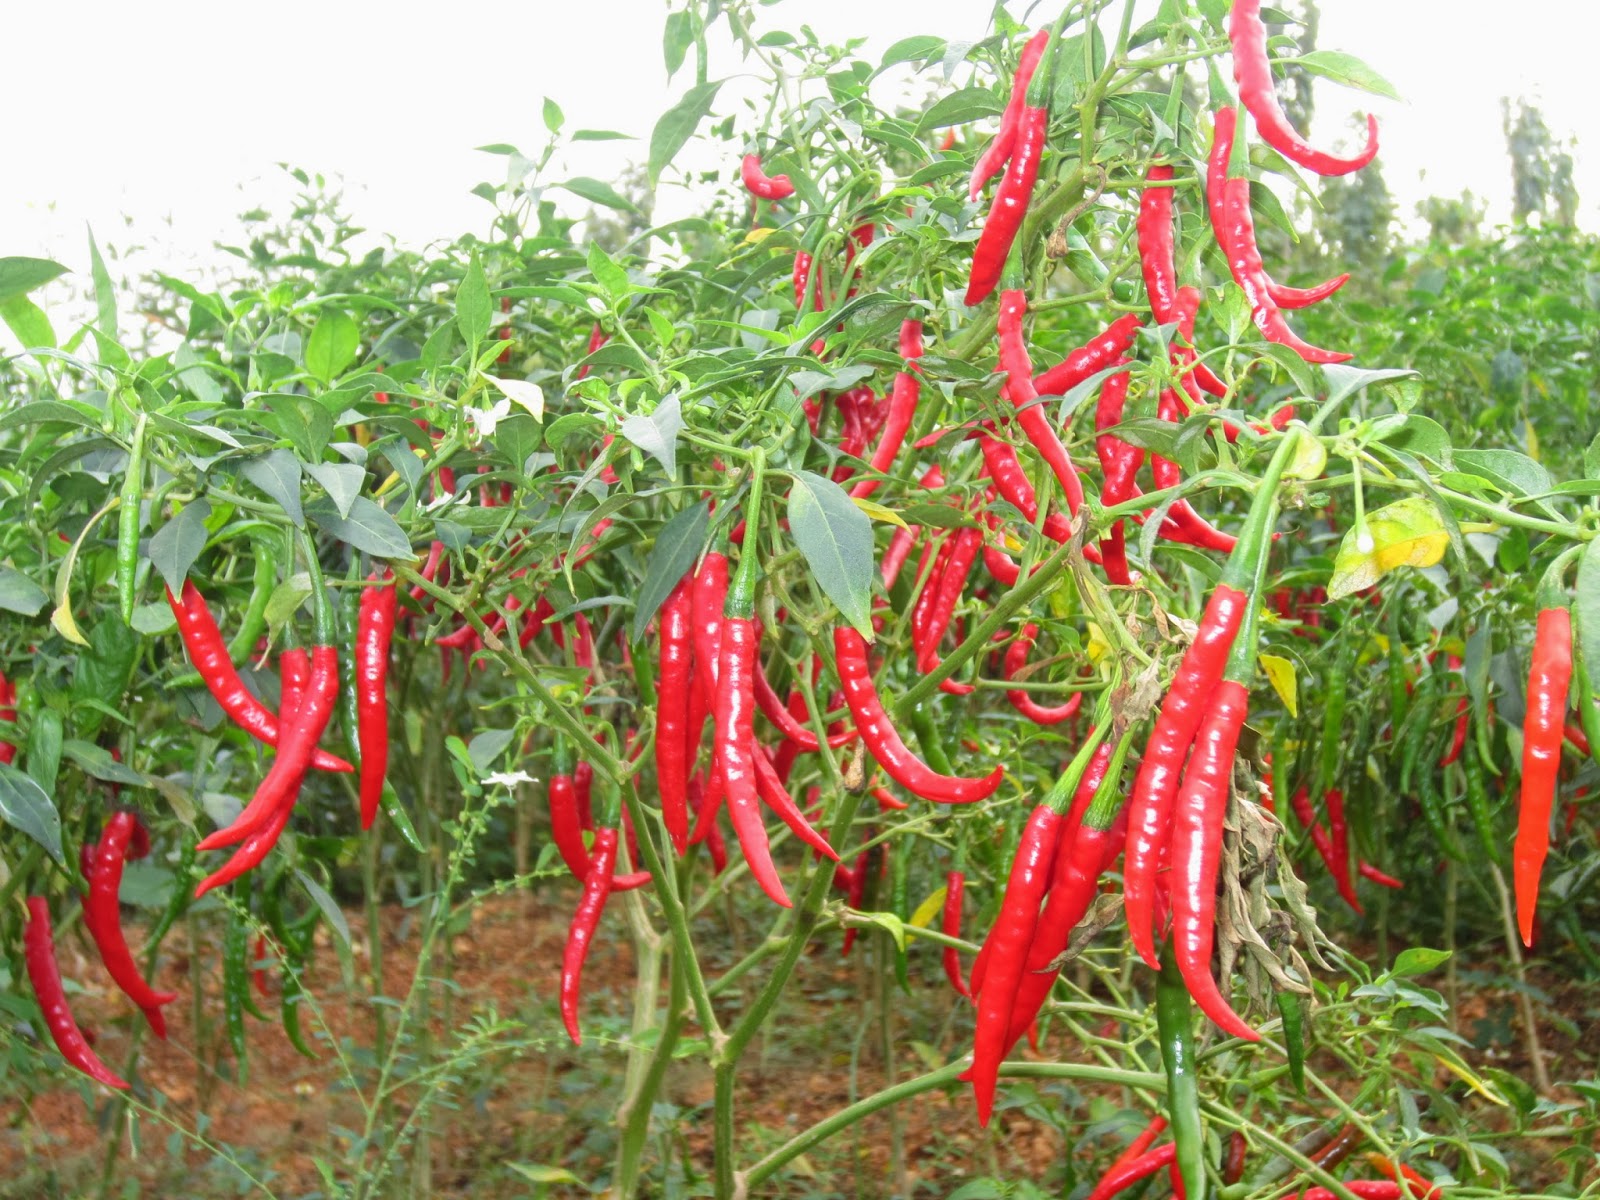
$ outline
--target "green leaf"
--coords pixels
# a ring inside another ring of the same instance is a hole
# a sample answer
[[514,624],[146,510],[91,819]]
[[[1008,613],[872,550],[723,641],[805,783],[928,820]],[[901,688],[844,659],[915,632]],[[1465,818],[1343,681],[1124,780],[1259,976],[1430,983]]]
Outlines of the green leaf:
[[1553,480],[1546,468],[1528,456],[1516,451],[1515,450],[1457,450],[1452,456],[1455,467],[1490,481],[1514,496],[1524,497],[1542,495],[1553,488]]
[[923,113],[916,126],[919,133],[934,129],[963,124],[999,114],[1004,108],[993,91],[987,88],[968,87],[941,97]]
[[496,761],[517,735],[514,729],[490,729],[479,733],[472,738],[467,747],[468,755],[480,778],[488,774]]
[[1439,462],[1444,462],[1450,450],[1449,434],[1440,424],[1427,417],[1414,413],[1406,416],[1401,424],[1384,439],[1385,443],[1395,448]]
[[151,561],[174,594],[181,592],[188,571],[205,547],[209,535],[205,524],[211,514],[211,505],[202,497],[185,506],[151,538],[149,544]]
[[49,601],[49,593],[27,575],[10,567],[0,566],[0,608],[29,617],[37,616]]
[[807,561],[819,587],[841,612],[845,619],[866,637],[871,637],[870,608],[871,581],[874,573],[872,523],[839,485],[824,477],[805,471],[797,473],[789,495],[787,513],[793,538]]
[[679,398],[670,395],[649,414],[629,417],[622,422],[621,433],[627,440],[658,461],[669,478],[676,477],[676,441],[684,425]]
[[25,295],[67,272],[67,268],[51,260],[27,257],[0,257],[0,304]]
[[95,744],[75,739],[68,739],[61,745],[64,756],[87,775],[104,782],[137,787],[150,787],[145,777],[124,764],[113,759],[108,750]]
[[290,442],[302,458],[308,461],[316,461],[321,458],[333,433],[333,417],[320,403],[306,397],[282,394],[276,394],[263,398],[267,410],[261,417],[262,423]]
[[64,732],[63,720],[60,712],[53,707],[41,707],[35,715],[29,733],[25,754],[25,769],[46,795],[54,795],[56,791]]
[[301,869],[295,868],[295,876],[321,912],[334,932],[348,950],[351,943],[351,933],[343,912],[331,895],[318,883]]
[[57,338],[52,325],[44,311],[25,296],[17,296],[0,304],[0,320],[4,320],[24,349],[45,348],[54,349],[57,345]]
[[1412,947],[1402,951],[1397,957],[1391,974],[1406,977],[1424,975],[1434,970],[1451,957],[1451,952],[1423,947]]
[[601,130],[586,129],[576,131],[570,136],[573,142],[588,141],[635,140],[633,135],[611,130]]
[[625,271],[613,260],[596,241],[590,244],[587,259],[587,264],[591,274],[614,301],[624,299],[633,289]]
[[564,122],[564,113],[558,104],[547,95],[543,100],[542,119],[548,131],[553,134],[558,133]]
[[680,512],[667,522],[656,538],[639,590],[633,619],[632,640],[637,642],[642,639],[646,627],[667,597],[696,560],[704,546],[709,519],[709,503],[704,501]]
[[590,202],[619,211],[638,213],[638,208],[634,203],[619,193],[607,183],[593,178],[580,176],[572,178],[559,185]]
[[474,255],[457,292],[455,308],[457,325],[463,337],[470,346],[475,346],[482,341],[489,331],[492,319],[492,303],[486,278],[478,258]]
[[[1576,622],[1578,649],[1590,680],[1591,689],[1600,688],[1600,541],[1590,541],[1581,557],[1576,575],[1573,614]],[[1579,704],[1591,703],[1588,697],[1581,697]]]
[[277,502],[295,526],[302,527],[305,519],[301,501],[302,466],[299,459],[290,450],[279,448],[245,462],[239,470],[243,477]]
[[278,630],[291,620],[312,593],[312,587],[309,572],[302,571],[289,576],[277,584],[270,596],[264,610],[265,619],[271,629]]
[[354,501],[347,516],[341,516],[327,500],[314,501],[306,507],[306,515],[324,531],[358,550],[375,557],[389,559],[413,559],[409,539],[390,514],[370,499],[360,496]]
[[49,796],[24,772],[8,764],[0,764],[0,818],[41,845],[58,865],[65,866],[61,845],[61,827],[59,814]]
[[[1407,369],[1368,369],[1352,367],[1342,364],[1328,364],[1321,367],[1328,386],[1326,402],[1336,403],[1366,387],[1389,380],[1416,376],[1417,372]],[[1314,394],[1314,390],[1307,390],[1309,394]]]
[[923,64],[939,59],[945,54],[946,40],[929,34],[905,38],[895,43],[886,50],[877,70],[881,72],[892,66],[907,62]]
[[1341,52],[1318,49],[1298,57],[1278,60],[1285,63],[1296,63],[1312,74],[1321,76],[1343,85],[1399,101],[1402,97],[1394,87],[1360,58]]
[[343,311],[336,309],[324,309],[312,331],[306,344],[305,367],[312,375],[324,383],[328,383],[350,365],[359,351],[360,331],[355,320]]
[[663,34],[663,57],[668,80],[680,69],[686,58],[688,48],[693,44],[694,36],[693,16],[686,10],[670,12],[666,19]]
[[360,491],[366,473],[363,467],[348,463],[307,463],[304,470],[323,487],[341,518],[348,517],[352,506]]
[[176,381],[196,399],[207,405],[220,406],[225,402],[225,394],[221,385],[208,373],[213,366],[199,354],[190,343],[186,342],[178,347],[173,356]]
[[95,291],[97,311],[97,327],[104,337],[112,342],[119,342],[115,294],[111,278],[91,230],[88,235],[92,275]]
[[671,162],[693,135],[700,123],[709,113],[723,81],[717,80],[696,85],[673,107],[658,120],[652,132],[648,160],[648,173],[650,182],[653,187],[666,165]]

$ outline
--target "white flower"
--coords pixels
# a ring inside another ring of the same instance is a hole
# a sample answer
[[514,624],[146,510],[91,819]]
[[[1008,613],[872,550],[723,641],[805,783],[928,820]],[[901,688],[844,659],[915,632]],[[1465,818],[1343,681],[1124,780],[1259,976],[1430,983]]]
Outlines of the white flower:
[[530,783],[537,782],[536,778],[522,771],[518,770],[509,772],[497,772],[486,777],[484,782],[491,785],[502,785],[510,788],[521,783]]
[[478,438],[492,437],[499,422],[510,415],[511,405],[509,399],[502,399],[489,409],[467,409],[466,414]]

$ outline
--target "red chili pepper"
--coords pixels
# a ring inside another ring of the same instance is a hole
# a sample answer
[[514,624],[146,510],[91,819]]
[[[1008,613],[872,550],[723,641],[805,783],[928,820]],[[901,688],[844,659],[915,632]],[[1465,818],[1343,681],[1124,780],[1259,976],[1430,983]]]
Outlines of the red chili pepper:
[[[1122,372],[1107,379],[1102,386],[1096,410],[1096,451],[1102,465],[1101,504],[1111,508],[1141,494],[1134,479],[1145,458],[1145,450],[1106,432],[1120,423],[1123,416],[1130,379],[1130,372]],[[1101,552],[1108,578],[1112,583],[1126,586],[1132,583],[1126,557],[1123,523],[1119,518],[1101,542]]]
[[1166,325],[1176,320],[1178,283],[1176,278],[1173,221],[1173,189],[1169,184],[1173,177],[1173,168],[1168,165],[1153,165],[1146,173],[1146,185],[1141,191],[1139,212],[1136,227],[1138,251],[1150,306],[1157,322]]
[[46,1026],[58,1050],[67,1063],[108,1087],[127,1091],[130,1085],[109,1069],[90,1046],[71,1013],[56,958],[48,902],[42,896],[30,896],[27,900],[28,917],[23,934],[25,966]]
[[[693,645],[696,685],[702,689],[701,697],[707,713],[713,708],[724,610],[728,588],[728,565],[726,556],[712,550],[706,554],[694,578],[693,591]],[[698,741],[698,730],[690,728],[691,746]]]
[[[1236,543],[1236,538],[1217,529],[1195,511],[1188,500],[1180,498],[1169,506],[1161,533],[1170,540],[1224,553],[1230,553]],[[1181,482],[1181,471],[1176,463],[1152,452],[1150,458],[1152,478],[1158,489],[1176,488]],[[1173,389],[1164,389],[1158,402],[1158,418],[1175,423],[1180,419],[1180,403]]]
[[85,924],[113,981],[143,1011],[154,1034],[162,1040],[166,1040],[166,1026],[160,1007],[177,999],[177,992],[156,992],[143,977],[126,942],[122,928],[119,894],[125,860],[139,820],[130,811],[119,811],[109,819],[90,860],[87,875],[90,888],[84,907]]
[[826,839],[807,819],[788,792],[764,750],[757,745],[753,755],[757,790],[761,799],[795,834],[799,839],[825,857],[837,862],[839,856]]
[[[1066,721],[1076,714],[1081,706],[1082,692],[1075,692],[1064,702],[1055,706],[1044,706],[1035,701],[1028,692],[1018,689],[1008,689],[1006,695],[1011,704],[1023,715],[1035,723],[1048,726]],[[1038,633],[1037,625],[1029,622],[1008,648],[1004,660],[1004,678],[1011,681],[1026,665],[1028,654]]]
[[1228,261],[1231,275],[1249,299],[1254,323],[1267,340],[1290,347],[1309,363],[1338,363],[1350,360],[1351,354],[1322,350],[1307,343],[1289,328],[1269,290],[1269,281],[1257,243],[1249,199],[1250,185],[1248,178],[1229,180],[1228,167],[1235,136],[1237,113],[1228,107],[1214,113],[1215,128],[1208,172],[1208,206],[1216,239]]
[[1129,313],[1117,319],[1101,333],[1071,353],[1059,363],[1034,377],[1035,390],[1041,395],[1061,395],[1093,375],[1117,362],[1133,345],[1142,322],[1137,314]]
[[1012,863],[1000,911],[988,940],[991,950],[979,1000],[972,1066],[962,1076],[972,1082],[980,1125],[986,1126],[991,1115],[1001,1059],[1007,1050],[1013,1003],[1019,986],[1057,850],[1062,815],[1046,804],[1039,804],[1031,813]]
[[[979,440],[985,463],[985,470],[1001,496],[1019,510],[1030,525],[1037,524],[1039,507],[1034,489],[1013,447],[990,436],[984,434]],[[1065,542],[1071,535],[1070,523],[1058,513],[1052,512],[1047,515],[1043,528],[1044,535],[1057,542]]]
[[394,630],[397,592],[390,573],[386,570],[383,582],[364,590],[360,602],[356,638],[355,661],[360,757],[360,809],[362,829],[370,828],[377,815],[387,770],[389,751],[388,714],[386,688],[390,644]]
[[581,976],[588,949],[599,924],[607,899],[613,888],[613,877],[618,846],[617,829],[602,828],[596,831],[593,851],[584,880],[583,894],[569,930],[563,957],[560,987],[560,1004],[564,1025],[574,1044],[581,1044],[578,1013],[581,996]]
[[872,681],[865,640],[852,627],[835,627],[834,638],[836,668],[855,724],[869,752],[891,778],[918,796],[940,803],[968,803],[984,799],[997,789],[1005,772],[1001,765],[981,779],[947,776],[935,772],[908,750],[884,711]]
[[1551,810],[1557,782],[1572,668],[1571,612],[1561,604],[1549,603],[1539,610],[1527,691],[1527,709],[1523,730],[1522,776],[1519,796],[1518,823],[1513,850],[1513,869],[1519,929],[1524,943],[1531,946],[1542,869],[1548,852]]
[[1148,1151],[1129,1160],[1116,1162],[1102,1177],[1084,1200],[1107,1200],[1175,1163],[1176,1144],[1169,1142],[1156,1149]]
[[1272,79],[1267,30],[1260,16],[1260,0],[1235,0],[1230,14],[1228,31],[1232,47],[1234,74],[1243,104],[1254,119],[1260,136],[1287,159],[1324,176],[1342,175],[1361,169],[1373,160],[1378,151],[1377,120],[1370,112],[1367,119],[1367,144],[1362,153],[1352,158],[1341,158],[1316,150],[1295,131],[1277,99]]
[[[0,722],[8,723],[14,731],[17,719],[17,695],[15,685],[0,673]],[[13,765],[17,752],[17,747],[12,741],[0,740],[0,764]]]
[[262,964],[267,961],[269,950],[266,934],[258,934],[253,953],[254,964],[251,971],[253,984],[259,996],[264,999],[270,999],[271,993],[266,969]]
[[[1469,721],[1470,705],[1469,700],[1464,696],[1458,700],[1456,721],[1453,731],[1451,745],[1440,759],[1438,766],[1443,767],[1448,766],[1457,761],[1460,757],[1465,745],[1469,730]],[[1452,653],[1447,655],[1447,665],[1452,672],[1461,669],[1463,663],[1461,657]]]
[[1173,802],[1184,761],[1202,721],[1208,699],[1221,681],[1223,670],[1248,605],[1246,594],[1228,583],[1218,583],[1197,628],[1196,636],[1180,665],[1160,709],[1140,763],[1129,801],[1129,835],[1124,871],[1125,904],[1131,941],[1148,964],[1157,966],[1153,925],[1156,871],[1171,822]]
[[[585,357],[591,356],[609,340],[608,336],[604,332],[600,323],[596,321],[592,326],[585,352]],[[584,379],[590,374],[591,364],[586,362],[579,367],[576,378],[580,380]]]
[[1371,1153],[1365,1156],[1370,1164],[1398,1184],[1404,1182],[1407,1186],[1403,1191],[1415,1200],[1440,1200],[1443,1194],[1442,1189],[1428,1180],[1408,1165],[1394,1162],[1384,1155]]
[[664,824],[678,854],[682,855],[688,847],[688,782],[694,747],[690,744],[691,732],[697,737],[698,729],[691,730],[689,718],[692,681],[692,581],[686,577],[675,586],[660,610],[659,633],[660,656],[657,686],[657,725],[655,748],[658,787]]
[[[983,543],[982,530],[964,525],[950,538],[950,556],[936,587],[921,634],[916,638],[918,670],[925,674],[937,669],[940,663],[937,648],[948,628]],[[974,686],[946,679],[941,682],[941,689],[951,694],[964,695],[974,691]]]
[[1340,867],[1345,884],[1353,890],[1354,885],[1350,873],[1350,838],[1344,803],[1344,795],[1341,789],[1332,788],[1324,795],[1324,806],[1327,812],[1329,832],[1335,863]]
[[[1000,279],[1027,211],[1038,175],[1049,126],[1050,65],[1043,72],[1035,71],[1025,91],[1025,100],[1017,119],[1015,136],[1005,175],[997,190],[974,253],[968,286],[964,299],[966,306],[978,305],[993,292]],[[1053,42],[1047,34],[1047,50],[1053,49]]]
[[1297,818],[1305,827],[1341,895],[1358,914],[1364,911],[1355,892],[1348,867],[1348,859],[1341,860],[1337,852],[1332,838],[1317,820],[1311,804],[1307,787],[1301,786],[1292,797],[1291,803]]
[[753,615],[756,553],[753,538],[742,554],[736,580],[728,591],[723,614],[715,691],[713,777],[727,801],[730,818],[752,876],[773,901],[787,908],[791,905],[772,860],[766,830],[761,819],[755,761],[757,754],[754,738],[754,684],[759,637]]
[[1225,1032],[1251,1042],[1259,1040],[1259,1034],[1235,1014],[1210,972],[1214,941],[1216,888],[1223,838],[1223,830],[1238,738],[1248,711],[1248,688],[1230,678],[1217,685],[1195,737],[1193,752],[1175,801],[1170,859],[1174,871],[1171,892],[1174,960],[1198,1007]]
[[1098,747],[1074,794],[1071,809],[1063,822],[1059,847],[1054,860],[1049,890],[1025,957],[1023,971],[1012,998],[1005,1054],[1036,1020],[1059,975],[1056,960],[1066,951],[1073,929],[1080,923],[1097,895],[1099,874],[1116,852],[1108,844],[1112,828],[1098,828],[1084,819],[1105,777],[1112,755],[1113,745],[1107,740]]
[[[1374,1181],[1344,1180],[1341,1185],[1360,1200],[1400,1200],[1402,1192],[1399,1184],[1388,1180]],[[1329,1189],[1321,1187],[1313,1187],[1301,1192],[1299,1200],[1335,1200],[1335,1194]]]
[[272,765],[250,802],[232,825],[209,835],[198,844],[202,851],[240,843],[270,822],[279,811],[292,808],[312,758],[314,748],[331,718],[337,698],[338,684],[338,650],[332,644],[316,644],[311,651],[311,671],[303,702],[291,721],[284,721],[284,734]]
[[[952,870],[947,873],[945,899],[943,908],[941,929],[944,934],[953,938],[960,938],[965,876],[961,870]],[[942,951],[942,965],[947,978],[956,992],[962,996],[970,998],[971,994],[966,983],[963,979],[959,951],[956,947],[946,945]]]
[[1377,884],[1394,890],[1398,890],[1404,887],[1403,881],[1387,874],[1366,861],[1359,861],[1358,866],[1358,871],[1361,876]]
[[[899,341],[899,354],[908,366],[897,373],[889,399],[884,428],[870,461],[871,470],[884,475],[890,470],[914,418],[920,395],[920,371],[915,364],[923,353],[921,321],[909,319],[902,323]],[[851,495],[858,498],[869,497],[882,481],[867,478],[852,486]]]
[[[167,597],[178,624],[180,634],[194,666],[220,707],[238,726],[266,744],[278,746],[280,721],[245,688],[233,665],[224,642],[206,603],[193,582],[185,581],[181,600],[168,589]],[[318,769],[339,772],[353,772],[351,764],[331,754],[316,750],[310,764]]]
[[781,200],[794,194],[795,189],[789,177],[785,174],[769,177],[763,170],[760,156],[754,152],[744,155],[741,164],[741,178],[745,187],[754,195],[765,200]]
[[[859,910],[864,900],[871,854],[871,850],[863,850],[857,857],[855,864],[850,868],[836,867],[835,878],[837,882],[842,874],[846,892],[846,903],[849,908]],[[850,925],[845,931],[841,951],[841,957],[848,956],[858,936],[858,928]]]
[[1230,1133],[1226,1145],[1222,1175],[1224,1184],[1231,1185],[1240,1181],[1243,1176],[1248,1148],[1246,1139],[1242,1132],[1235,1130]]
[[1030,83],[1050,39],[1049,30],[1040,30],[1031,37],[1022,50],[1013,80],[1011,94],[995,137],[980,154],[974,164],[969,184],[969,198],[975,200],[986,183],[996,175],[1001,173],[1013,156],[1018,127],[1024,110]]
[[[1082,506],[1083,490],[1075,467],[1049,419],[1045,407],[1038,402],[1022,324],[1026,309],[1026,295],[1020,286],[1009,286],[1001,294],[997,328],[1000,351],[1000,369],[1006,376],[1006,392],[1017,413],[1017,420],[1029,440],[1049,465],[1066,498],[1069,511],[1074,516]],[[1008,276],[1014,273],[1008,265]]]

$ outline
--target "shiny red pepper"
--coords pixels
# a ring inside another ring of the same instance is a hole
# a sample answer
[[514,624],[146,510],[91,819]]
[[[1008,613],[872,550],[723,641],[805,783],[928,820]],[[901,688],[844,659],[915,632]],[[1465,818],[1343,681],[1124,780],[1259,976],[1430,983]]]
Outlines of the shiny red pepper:
[[[952,870],[947,873],[945,898],[942,912],[941,931],[951,938],[960,938],[965,876],[961,870]],[[970,998],[971,994],[962,976],[959,950],[954,946],[946,945],[942,950],[942,964],[944,972],[952,987],[959,995]]]
[[[870,460],[870,467],[875,473],[886,474],[891,468],[914,418],[920,395],[920,370],[915,364],[922,354],[922,322],[909,318],[902,324],[899,341],[899,352],[906,365],[896,376],[889,399],[884,426],[878,443]],[[851,496],[858,498],[869,497],[882,481],[866,478],[851,487]]]
[[692,581],[686,577],[675,586],[660,610],[658,635],[660,655],[657,677],[657,725],[655,748],[658,789],[665,827],[678,854],[684,854],[688,844],[688,782],[693,754],[689,716],[692,681]]
[[1049,30],[1040,30],[1031,37],[1022,50],[1013,80],[1011,94],[995,136],[976,159],[969,183],[969,198],[975,200],[986,183],[996,175],[1001,173],[1013,156],[1019,123],[1024,109],[1031,80],[1049,42]]
[[1549,847],[1551,813],[1558,777],[1572,668],[1571,612],[1562,604],[1550,603],[1539,610],[1527,691],[1527,708],[1523,730],[1523,753],[1517,829],[1513,850],[1513,870],[1519,930],[1525,944],[1531,946],[1542,869]]
[[611,891],[618,847],[618,837],[616,828],[602,828],[596,831],[593,851],[584,880],[584,888],[577,911],[570,926],[563,956],[560,986],[560,1006],[565,1027],[574,1044],[581,1044],[578,1013],[581,996],[581,975],[587,954]]
[[[1037,724],[1048,726],[1064,722],[1076,714],[1081,706],[1082,692],[1075,692],[1063,703],[1053,706],[1040,705],[1026,690],[1008,689],[1006,693],[1008,700],[1021,714]],[[1007,649],[1003,667],[1005,679],[1011,680],[1025,668],[1028,655],[1039,629],[1036,624],[1028,623]]]
[[744,185],[753,195],[765,200],[781,200],[794,194],[794,185],[787,175],[768,176],[763,170],[760,155],[750,152],[744,156],[741,162],[741,178]]
[[390,645],[394,629],[397,598],[396,586],[386,570],[386,581],[364,590],[360,601],[355,650],[355,661],[360,757],[360,813],[362,829],[370,828],[377,815],[387,770],[389,751],[388,711],[386,689]]
[[130,1085],[109,1069],[90,1046],[71,1013],[56,958],[48,902],[41,895],[27,898],[28,919],[23,930],[24,964],[47,1029],[66,1062],[108,1087],[126,1091]]
[[127,811],[119,811],[109,819],[90,858],[88,877],[90,888],[84,907],[85,924],[113,981],[143,1012],[154,1034],[164,1041],[167,1027],[160,1007],[177,999],[177,993],[156,991],[143,977],[126,942],[122,928],[119,894],[125,861],[138,824],[137,816]]

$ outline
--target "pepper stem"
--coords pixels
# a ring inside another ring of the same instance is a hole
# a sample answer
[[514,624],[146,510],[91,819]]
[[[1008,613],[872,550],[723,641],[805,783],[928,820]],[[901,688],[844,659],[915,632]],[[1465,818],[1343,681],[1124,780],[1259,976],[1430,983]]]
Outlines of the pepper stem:
[[758,546],[760,513],[764,484],[765,462],[764,450],[758,446],[752,453],[750,464],[751,480],[749,496],[744,505],[745,536],[737,569],[726,596],[724,614],[726,618],[749,619],[754,615],[755,590],[759,574],[759,561]]
[[310,581],[314,623],[313,632],[314,644],[318,646],[330,646],[336,644],[333,610],[329,600],[315,544],[310,534],[304,534],[307,568]]

